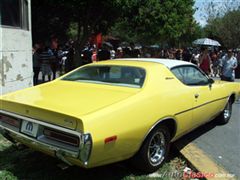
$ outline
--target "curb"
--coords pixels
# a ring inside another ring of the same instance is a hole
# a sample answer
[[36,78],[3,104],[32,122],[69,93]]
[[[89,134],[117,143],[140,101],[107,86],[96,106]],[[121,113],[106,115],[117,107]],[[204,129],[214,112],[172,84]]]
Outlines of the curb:
[[208,176],[210,177],[205,179],[211,179],[218,180],[216,179],[225,180],[237,180],[237,177],[235,176],[232,177],[230,172],[229,172],[219,165],[214,162],[204,151],[197,147],[194,143],[190,143],[186,145],[183,149],[179,143],[174,144],[179,151],[182,156],[188,161],[189,161],[192,166],[198,171],[202,173],[210,174],[210,173],[215,175],[215,177]]

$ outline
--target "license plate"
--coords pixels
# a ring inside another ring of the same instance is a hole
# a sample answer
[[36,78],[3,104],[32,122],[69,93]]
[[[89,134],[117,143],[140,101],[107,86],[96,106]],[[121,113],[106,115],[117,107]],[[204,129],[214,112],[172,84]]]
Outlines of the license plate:
[[39,125],[35,123],[28,121],[23,120],[22,122],[21,131],[21,132],[30,136],[35,137],[37,136],[38,130]]

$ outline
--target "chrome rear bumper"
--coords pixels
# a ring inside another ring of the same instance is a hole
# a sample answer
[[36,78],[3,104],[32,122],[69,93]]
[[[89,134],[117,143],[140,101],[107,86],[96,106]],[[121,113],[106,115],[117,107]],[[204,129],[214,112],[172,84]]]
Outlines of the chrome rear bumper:
[[5,128],[0,125],[0,133],[7,139],[14,143],[15,140],[22,143],[26,145],[30,145],[33,147],[37,147],[37,149],[47,151],[54,153],[56,157],[60,159],[69,165],[73,165],[68,161],[67,161],[65,157],[69,157],[73,158],[78,159],[79,155],[79,152],[70,151],[65,149],[61,148],[42,142],[35,140],[30,137],[20,133],[16,132],[15,132],[10,129]]
[[[5,123],[0,120],[0,133],[7,139],[13,142],[14,143],[15,141],[19,142],[28,146],[30,146],[37,150],[48,152],[55,155],[58,158],[70,165],[72,165],[67,159],[67,158],[71,158],[79,160],[79,161],[83,166],[87,166],[89,157],[87,158],[83,160],[82,157],[82,153],[86,148],[86,143],[85,141],[86,137],[90,137],[90,142],[91,140],[91,135],[89,134],[85,134],[72,130],[55,125],[27,117],[26,117],[9,112],[1,110],[0,109],[0,114],[9,116],[20,120],[23,121],[23,120],[34,123],[39,125],[39,132],[38,132],[36,137],[33,137],[28,135],[21,132],[21,125],[19,128],[13,127],[12,126]],[[71,146],[66,144],[62,143],[49,139],[45,136],[44,137],[43,130],[45,128],[49,128],[53,129],[76,136],[77,137],[78,137],[80,142],[78,147]],[[89,152],[89,156],[90,156],[91,152]]]

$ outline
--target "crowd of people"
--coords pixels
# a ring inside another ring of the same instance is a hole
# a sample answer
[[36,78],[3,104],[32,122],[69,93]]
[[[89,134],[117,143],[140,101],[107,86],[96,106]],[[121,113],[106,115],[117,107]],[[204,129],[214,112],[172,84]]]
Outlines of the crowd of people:
[[42,77],[42,82],[45,82],[47,76],[47,81],[50,81],[56,78],[57,71],[61,74],[66,73],[74,69],[73,62],[74,50],[73,45],[69,43],[64,46],[65,47],[59,46],[56,48],[52,48],[49,46],[47,46],[42,43],[38,44],[35,44],[33,48],[33,73],[34,73],[33,77],[33,81],[34,85],[40,84],[39,83],[39,74],[41,71]]
[[[140,46],[136,47],[133,42],[126,46],[120,46],[115,48],[109,43],[103,43],[101,47],[97,49],[95,45],[87,45],[81,52],[81,61],[80,65],[91,63],[104,60],[124,58],[162,58],[182,60],[196,64],[199,68],[209,76],[214,77],[219,77],[223,80],[228,81],[233,81],[237,78],[240,78],[240,51],[229,49],[225,51],[214,49],[209,49],[209,47],[176,49],[175,48],[163,49],[153,47],[142,47]],[[53,48],[46,46],[42,44],[36,44],[33,48],[33,67],[34,75],[33,79],[35,85],[39,84],[39,76],[40,70],[42,75],[42,80],[44,83],[47,75],[47,82],[56,78],[56,73],[58,72],[61,74],[66,73],[74,69],[73,61],[75,50],[72,43],[66,43],[66,46],[57,46],[57,48]]]

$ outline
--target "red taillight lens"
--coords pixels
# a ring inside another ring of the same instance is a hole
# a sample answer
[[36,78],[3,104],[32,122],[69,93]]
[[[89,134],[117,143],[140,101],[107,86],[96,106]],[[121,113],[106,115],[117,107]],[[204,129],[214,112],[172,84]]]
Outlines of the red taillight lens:
[[61,142],[69,145],[78,147],[79,145],[79,138],[73,135],[71,135],[58,131],[51,129],[45,128],[43,133],[44,133],[45,136],[50,139],[55,140],[59,142]]
[[20,126],[20,121],[21,120],[17,119],[3,115],[0,115],[0,121],[6,124],[19,128]]

